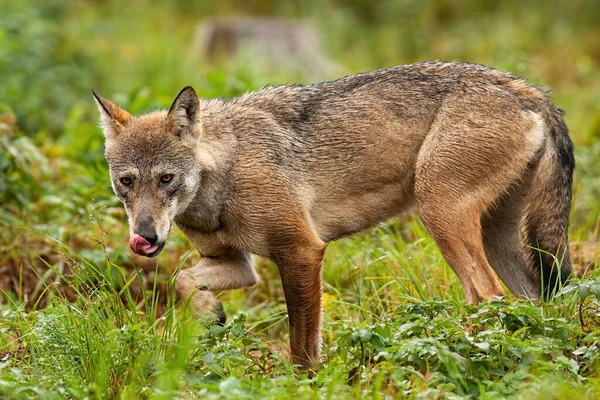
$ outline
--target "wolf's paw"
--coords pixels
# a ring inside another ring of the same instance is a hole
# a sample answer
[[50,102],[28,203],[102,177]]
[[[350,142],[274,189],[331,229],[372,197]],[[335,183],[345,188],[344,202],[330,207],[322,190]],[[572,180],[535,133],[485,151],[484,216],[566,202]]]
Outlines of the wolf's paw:
[[224,311],[222,303],[214,297],[212,293],[206,289],[199,288],[186,300],[182,301],[184,307],[188,307],[194,317],[215,316],[219,324],[223,325],[226,321],[226,315]]
[[[212,307],[210,311],[217,317],[219,325],[225,325],[227,317],[224,311],[223,304],[213,296],[212,299],[215,301],[211,301],[208,307]],[[210,293],[208,286],[200,286],[197,290],[202,292],[206,292]],[[200,307],[205,307],[205,305],[201,303]],[[211,295],[212,297],[212,292]]]
[[226,320],[226,315],[224,311],[222,303],[214,297],[207,286],[195,286],[195,282],[186,274],[182,271],[175,284],[176,301],[183,304],[184,308],[188,308],[194,317],[198,317],[212,315],[217,319],[219,324],[225,324]]

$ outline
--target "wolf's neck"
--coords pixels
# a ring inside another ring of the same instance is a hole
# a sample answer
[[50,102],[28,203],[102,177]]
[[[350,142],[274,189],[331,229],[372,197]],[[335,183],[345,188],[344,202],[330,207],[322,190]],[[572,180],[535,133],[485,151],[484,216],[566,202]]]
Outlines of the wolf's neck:
[[179,226],[184,225],[185,227],[194,229],[204,233],[212,232],[221,228],[223,214],[230,192],[229,181],[226,171],[210,171],[206,170],[202,172],[201,181],[197,191],[194,197],[184,211],[175,217],[175,221]]
[[202,135],[190,150],[194,152],[196,158],[201,168],[201,178],[196,194],[184,211],[175,217],[175,221],[178,225],[197,230],[204,233],[213,232],[221,227],[224,208],[230,193],[231,174],[236,158],[237,140],[231,129],[230,123],[226,115],[226,110],[219,110],[225,104],[218,100],[210,100],[201,103],[201,111]]

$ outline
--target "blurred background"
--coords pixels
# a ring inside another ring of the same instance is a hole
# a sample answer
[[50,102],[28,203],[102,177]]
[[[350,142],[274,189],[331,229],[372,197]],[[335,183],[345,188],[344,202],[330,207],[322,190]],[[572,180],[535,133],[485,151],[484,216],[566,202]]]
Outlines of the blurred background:
[[[167,106],[184,85],[193,85],[201,97],[230,97],[270,84],[315,82],[364,71],[427,60],[468,61],[506,70],[548,90],[555,103],[566,111],[566,119],[577,147],[577,171],[572,229],[574,259],[583,274],[597,263],[600,198],[600,3],[596,0],[532,0],[528,1],[424,0],[353,1],[333,0],[281,1],[270,0],[172,1],[127,0],[49,1],[0,1],[0,225],[0,297],[18,303],[29,302],[33,308],[57,274],[79,273],[74,262],[57,249],[63,243],[100,269],[109,264],[128,269],[135,263],[152,279],[157,261],[137,260],[127,253],[127,229],[124,211],[110,190],[107,167],[103,157],[103,136],[97,125],[98,114],[90,92],[91,88],[135,114]],[[176,231],[160,258],[161,274],[168,275],[191,247]],[[261,297],[275,288],[251,292]],[[192,254],[185,265],[194,263]]]

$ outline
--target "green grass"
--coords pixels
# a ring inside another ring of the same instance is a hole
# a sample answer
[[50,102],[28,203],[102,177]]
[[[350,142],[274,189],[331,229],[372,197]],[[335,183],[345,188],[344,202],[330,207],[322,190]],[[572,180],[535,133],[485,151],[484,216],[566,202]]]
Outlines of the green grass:
[[[287,398],[554,398],[600,398],[600,315],[599,235],[600,227],[600,111],[600,44],[595,1],[516,1],[339,1],[277,2],[266,0],[215,2],[164,2],[111,0],[103,2],[24,1],[0,3],[0,269],[0,398]],[[253,288],[219,294],[230,320],[224,327],[190,317],[183,309],[173,307],[172,285],[179,270],[193,266],[199,256],[176,228],[155,264],[128,254],[126,214],[110,189],[102,137],[90,91],[92,87],[135,114],[167,106],[180,88],[191,83],[202,97],[234,96],[270,83],[309,82],[331,77],[304,75],[241,58],[230,63],[209,66],[188,54],[197,21],[209,15],[254,14],[307,18],[315,24],[331,57],[348,73],[431,59],[459,60],[482,63],[507,70],[549,89],[556,103],[563,108],[576,145],[577,167],[571,228],[572,252],[576,268],[586,279],[576,279],[549,303],[536,304],[511,298],[467,307],[459,282],[419,220],[411,215],[329,245],[324,264],[324,309],[322,366],[312,379],[289,364],[286,308],[277,268],[267,260],[259,260],[260,283]]]
[[[535,304],[524,301],[507,300],[486,302],[477,307],[465,305],[456,280],[416,221],[408,232],[423,237],[410,245],[395,226],[336,243],[326,255],[326,274],[323,366],[312,379],[294,369],[287,358],[285,318],[280,289],[263,284],[250,291],[246,301],[235,293],[223,297],[231,318],[225,326],[190,318],[184,310],[172,307],[172,281],[187,259],[183,257],[168,285],[169,300],[160,316],[156,291],[148,290],[136,301],[127,289],[136,281],[144,279],[139,271],[124,272],[107,257],[104,271],[61,242],[49,239],[68,263],[78,266],[79,275],[67,277],[54,266],[49,266],[58,279],[43,287],[50,297],[46,308],[26,312],[16,301],[4,305],[0,338],[3,351],[0,364],[0,392],[19,398],[87,397],[160,398],[206,396],[230,398],[275,398],[298,395],[314,398],[380,397],[385,396],[419,398],[479,397],[484,398],[516,397],[537,398],[551,382],[553,395],[574,393],[585,398],[594,398],[600,390],[596,377],[600,353],[598,347],[600,320],[596,311],[600,305],[600,278],[568,285],[551,304]],[[65,285],[78,295],[73,303],[63,295]],[[265,264],[266,275],[274,274],[274,269]]]

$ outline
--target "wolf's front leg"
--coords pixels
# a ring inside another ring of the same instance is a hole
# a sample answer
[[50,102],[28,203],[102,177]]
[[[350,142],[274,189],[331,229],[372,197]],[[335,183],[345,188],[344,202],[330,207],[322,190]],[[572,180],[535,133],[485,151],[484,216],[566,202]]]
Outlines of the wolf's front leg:
[[325,249],[325,244],[315,239],[311,244],[289,248],[279,253],[274,259],[279,268],[288,311],[288,315],[290,330],[290,344],[292,361],[306,369],[312,370],[318,363],[321,343],[321,322],[322,310],[321,301],[322,295],[321,270],[323,257]]
[[211,292],[240,288],[255,285],[259,280],[250,254],[229,249],[216,257],[204,256],[196,266],[181,271],[178,276],[175,285],[176,298],[188,306],[194,315],[198,316],[210,312],[214,313],[219,319],[221,323],[225,322],[226,317],[221,304]]

